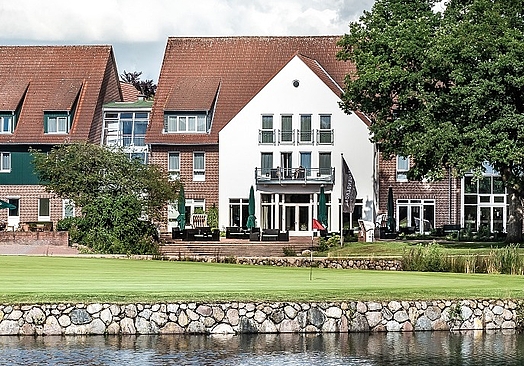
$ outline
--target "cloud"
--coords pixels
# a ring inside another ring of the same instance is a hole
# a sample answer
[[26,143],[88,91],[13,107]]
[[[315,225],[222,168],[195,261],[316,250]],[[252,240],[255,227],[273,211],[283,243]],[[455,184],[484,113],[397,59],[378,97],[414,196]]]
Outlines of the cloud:
[[358,18],[364,8],[370,8],[374,1],[340,0],[257,0],[253,1],[237,0],[148,0],[98,0],[82,1],[60,0],[0,0],[0,21],[3,39],[33,39],[39,41],[62,41],[83,39],[87,42],[147,42],[165,40],[168,36],[187,35],[272,35],[309,34],[339,34],[345,31],[349,22]]
[[142,78],[157,79],[167,38],[171,36],[224,36],[247,35],[333,35],[346,33],[350,22],[358,19],[364,9],[370,10],[375,0],[149,0],[0,0],[0,23],[2,27],[0,42],[4,44],[111,44],[114,48],[119,71],[143,71]]

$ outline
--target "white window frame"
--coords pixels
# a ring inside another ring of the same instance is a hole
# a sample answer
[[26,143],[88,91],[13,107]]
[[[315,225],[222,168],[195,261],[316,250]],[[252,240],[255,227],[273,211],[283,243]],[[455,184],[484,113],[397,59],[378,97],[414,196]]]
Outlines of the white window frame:
[[170,114],[166,116],[166,127],[165,133],[207,133],[207,116],[203,115],[180,115]]
[[[39,198],[38,199],[38,221],[50,221],[51,205],[51,199],[48,197],[41,197]],[[41,216],[42,200],[47,200],[47,210],[48,208],[47,214]]]
[[[261,127],[259,131],[259,144],[267,144],[274,145],[276,142],[275,132],[274,125],[274,116],[271,114],[264,114],[261,116],[260,125]],[[271,127],[265,126],[265,122],[271,123]]]
[[69,130],[69,117],[67,116],[51,116],[47,117],[47,133],[50,134],[67,134]]
[[[408,157],[404,157],[400,155],[397,155],[396,160],[396,181],[399,182],[406,182],[408,181],[407,172],[409,171],[410,163],[410,158]],[[407,169],[406,167],[407,164]]]
[[0,172],[6,173],[11,171],[12,164],[11,163],[11,153],[9,152],[0,152]]
[[[168,170],[169,178],[172,180],[181,178],[180,177],[180,162],[181,164],[180,157],[180,152],[178,151],[172,151],[168,152]],[[171,161],[171,156],[176,157],[174,156],[178,157],[178,166],[172,166]]]
[[[205,152],[201,151],[196,151],[194,152],[193,153],[193,181],[205,181],[205,168],[206,164],[205,157]],[[200,156],[201,154],[203,161],[203,168],[197,168],[196,165],[196,161],[197,156]]]
[[[320,114],[319,117],[319,126],[317,138],[317,145],[329,145],[334,143],[334,139],[332,125],[332,118],[331,114]],[[329,123],[329,127],[327,128],[322,128],[323,126],[321,125],[324,118],[327,118]]]
[[[14,119],[14,115],[10,115],[2,114],[4,115],[0,115],[0,134],[11,134],[13,133]],[[8,120],[7,129],[4,129],[6,121],[7,118]]]

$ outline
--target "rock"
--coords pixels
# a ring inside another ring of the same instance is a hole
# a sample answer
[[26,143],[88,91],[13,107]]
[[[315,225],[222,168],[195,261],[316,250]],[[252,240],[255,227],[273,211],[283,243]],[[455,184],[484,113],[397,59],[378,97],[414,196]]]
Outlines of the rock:
[[442,313],[440,308],[436,306],[429,306],[425,311],[425,315],[432,321],[434,321],[440,318]]
[[70,316],[71,322],[75,325],[82,325],[90,323],[92,319],[89,313],[84,309],[76,309],[72,311],[71,310]]
[[41,308],[37,307],[32,307],[26,315],[25,317],[25,321],[29,323],[32,323],[36,325],[40,325],[44,324],[46,320],[46,316],[44,312]]
[[114,322],[110,324],[109,324],[106,330],[107,334],[112,335],[118,335],[120,332],[120,326],[118,323]]
[[226,313],[226,318],[229,324],[233,326],[235,326],[239,324],[239,311],[236,309],[228,309]]
[[120,326],[122,334],[136,334],[136,330],[133,319],[129,318],[125,318],[120,321]]
[[211,316],[213,313],[213,309],[209,306],[205,305],[201,305],[197,307],[196,312],[197,313],[203,316]]
[[365,315],[370,328],[373,328],[381,322],[382,318],[381,312],[373,311],[375,312],[369,312]]
[[219,324],[211,330],[211,333],[214,334],[235,334],[235,332],[232,327],[228,324],[220,323],[222,324]]
[[87,307],[87,312],[92,315],[99,312],[103,309],[103,305],[98,303],[96,304],[89,304]]
[[87,327],[87,332],[88,334],[97,335],[101,335],[105,334],[106,330],[106,326],[102,320],[97,318],[92,321]]
[[113,318],[113,317],[112,313],[110,309],[105,309],[100,312],[100,320],[102,320],[105,324],[109,324],[112,322]]
[[183,311],[179,314],[178,319],[178,324],[182,327],[186,327],[189,323],[190,321],[185,312],[186,311]]
[[320,328],[324,322],[325,322],[326,318],[325,314],[319,309],[315,307],[314,307],[307,311],[307,317],[308,323],[313,325],[318,328]]
[[397,332],[401,330],[401,324],[393,320],[391,320],[386,323],[386,330],[389,332]]
[[341,318],[342,314],[342,309],[338,307],[332,306],[333,307],[329,307],[325,312],[326,316],[329,318],[334,318],[338,319]]
[[71,323],[71,321],[68,315],[63,315],[58,318],[58,321],[61,327],[66,327],[70,325]]
[[300,327],[297,321],[298,320],[284,319],[277,327],[278,331],[282,333],[296,333],[300,331]]
[[350,322],[349,327],[349,331],[352,332],[368,332],[370,328],[368,322],[364,314],[357,313],[354,317]]
[[168,319],[167,315],[165,313],[159,312],[154,312],[151,317],[150,320],[155,323],[160,327],[163,327],[166,323]]
[[206,332],[206,330],[205,325],[198,321],[194,321],[190,323],[187,328],[187,333],[192,334],[205,334]]
[[424,314],[421,318],[420,316],[415,325],[415,330],[419,330],[426,331],[432,330],[432,323],[430,319],[426,316]]
[[61,335],[62,333],[62,327],[60,323],[56,318],[55,316],[51,316],[47,318],[43,327],[43,334],[46,335]]
[[407,312],[404,310],[399,311],[395,312],[393,319],[398,322],[401,323],[402,323],[408,320],[409,318]]
[[278,332],[277,328],[273,322],[271,320],[267,319],[259,326],[259,332],[262,333],[276,333]]
[[249,319],[244,317],[240,319],[240,323],[238,328],[238,332],[241,333],[258,333],[258,329],[257,324],[253,319]]

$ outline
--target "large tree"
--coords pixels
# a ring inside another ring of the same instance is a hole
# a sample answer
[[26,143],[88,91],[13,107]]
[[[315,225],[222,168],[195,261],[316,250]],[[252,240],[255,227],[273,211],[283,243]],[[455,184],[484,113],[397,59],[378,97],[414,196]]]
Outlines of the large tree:
[[429,178],[440,179],[448,171],[459,177],[470,171],[482,172],[483,163],[488,163],[500,172],[509,195],[508,242],[522,241],[522,201],[524,197],[524,102],[524,3],[520,0],[497,1],[489,0],[450,0],[442,13],[434,11],[435,0],[377,0],[371,12],[365,12],[359,21],[350,24],[350,32],[341,39],[339,58],[353,62],[357,68],[355,74],[347,76],[342,105],[346,111],[359,110],[368,114],[372,120],[371,130],[374,141],[378,143],[385,157],[390,158],[396,154],[410,157],[414,164],[408,175],[413,179]]
[[159,219],[167,202],[176,199],[179,186],[177,181],[173,182],[167,179],[167,174],[155,165],[146,165],[136,158],[131,160],[121,150],[111,150],[102,146],[88,143],[73,143],[56,146],[49,152],[33,152],[33,163],[36,172],[48,191],[60,197],[69,199],[81,208],[81,217],[74,219],[73,237],[76,241],[99,252],[114,253],[141,254],[154,252],[156,230],[153,221]]

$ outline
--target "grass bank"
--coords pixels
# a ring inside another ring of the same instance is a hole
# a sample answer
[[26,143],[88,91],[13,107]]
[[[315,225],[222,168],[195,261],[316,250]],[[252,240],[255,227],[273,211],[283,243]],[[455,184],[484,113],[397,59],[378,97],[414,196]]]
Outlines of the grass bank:
[[202,263],[71,257],[36,257],[0,256],[0,303],[95,302],[123,302],[194,301],[209,302],[232,301],[299,301],[402,300],[505,298],[524,298],[524,276],[442,273],[398,272],[323,269],[289,268]]

